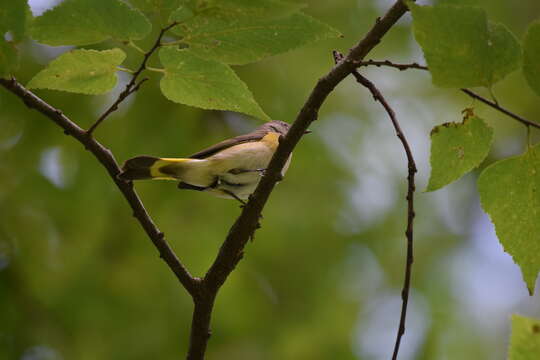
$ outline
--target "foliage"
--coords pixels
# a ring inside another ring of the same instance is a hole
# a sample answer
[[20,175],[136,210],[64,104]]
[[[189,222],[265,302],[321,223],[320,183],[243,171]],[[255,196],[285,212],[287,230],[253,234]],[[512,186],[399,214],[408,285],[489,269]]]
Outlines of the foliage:
[[0,39],[0,76],[4,77],[12,73],[18,69],[18,64],[19,60],[17,51],[15,47],[11,42]]
[[298,13],[282,18],[268,20],[254,17],[248,12],[244,15],[232,15],[228,13],[222,14],[219,8],[205,11],[182,24],[173,31],[181,37],[181,43],[187,44],[190,50],[204,58],[209,58],[229,64],[241,65],[260,60],[267,57],[288,51],[308,43],[339,36],[339,33],[328,26],[306,15]]
[[[21,40],[25,35],[27,23],[28,6],[26,0],[17,0],[13,1],[9,0],[0,0],[0,77],[4,77],[17,70],[19,61],[15,46],[15,42]],[[12,41],[8,41],[5,37],[6,33],[12,34]]]
[[[66,0],[33,19],[26,1],[0,0],[0,77],[18,76],[32,88],[101,95],[116,87],[118,70],[133,74],[146,55],[151,65],[141,68],[150,79],[116,121],[105,121],[98,131],[120,160],[141,153],[172,156],[185,155],[236,133],[225,123],[242,130],[254,126],[236,112],[267,120],[271,117],[292,120],[316,79],[331,66],[329,50],[357,42],[380,11],[373,3],[344,0],[338,3],[316,2],[306,9],[302,3],[277,0]],[[67,139],[1,89],[0,182],[0,272],[0,358],[27,358],[44,344],[58,350],[63,358],[102,359],[174,358],[187,343],[190,302],[169,273],[155,258],[153,249],[129,218],[128,210],[95,163]],[[260,232],[217,302],[209,359],[348,359],[371,356],[361,349],[353,353],[350,333],[363,325],[371,309],[398,287],[401,279],[402,243],[389,241],[402,236],[402,202],[395,202],[371,224],[346,206],[356,200],[362,177],[372,180],[368,195],[376,188],[374,170],[358,167],[354,157],[362,142],[373,144],[363,131],[376,129],[365,104],[358,106],[357,91],[337,92],[321,114],[324,123],[351,117],[366,120],[329,127],[315,123],[316,137],[305,140],[295,153],[289,176],[273,195]],[[502,89],[504,103],[535,119],[540,91],[540,23],[532,21],[520,44],[517,36],[534,11],[515,13],[502,4],[447,0],[430,7],[411,4],[413,33],[423,52],[435,86],[447,88],[481,87]],[[431,173],[427,191],[439,190],[470,172],[477,176],[481,205],[493,220],[501,244],[519,265],[531,295],[540,267],[540,245],[538,216],[540,205],[540,149],[531,135],[524,154],[500,160],[500,139],[523,135],[476,102],[462,123],[441,124],[432,130]],[[416,220],[423,224],[413,284],[432,318],[416,354],[417,359],[447,358],[473,359],[494,357],[504,342],[472,331],[455,300],[452,278],[446,278],[444,264],[467,243],[421,199]],[[193,273],[199,276],[214,256],[237,212],[236,204],[175,190],[174,184],[137,184],[147,206]],[[109,97],[80,97],[39,89],[38,94],[87,128],[109,102]],[[509,359],[526,360],[537,351],[536,320],[514,316]],[[410,56],[407,40],[411,28],[400,24],[385,40],[383,54]],[[52,50],[29,43],[28,37],[43,45],[79,47],[59,54],[46,65]],[[376,259],[368,271],[383,271],[376,282],[359,269],[364,258]],[[369,149],[360,154],[382,163],[385,151]],[[458,118],[456,108],[432,109],[441,117]],[[431,99],[424,82],[422,91],[413,92],[427,108]],[[160,29],[172,26],[154,52],[150,52]],[[471,208],[477,199],[470,195],[461,208]],[[334,132],[341,136],[328,147],[324,145]],[[198,109],[228,110],[235,113],[205,112]],[[386,171],[384,177],[397,181],[398,176]],[[523,2],[532,8],[539,6],[532,0]],[[362,226],[346,228],[347,221]],[[471,105],[460,99],[460,108]],[[465,179],[449,187],[463,186]]]
[[189,51],[170,48],[160,50],[160,59],[165,68],[165,74],[161,82],[161,88],[164,95],[171,100],[176,102],[199,107],[205,109],[214,109],[218,110],[229,109],[238,111],[268,120],[269,118],[254,100],[252,95],[245,84],[241,81],[230,67],[217,61],[201,59]]
[[530,87],[540,96],[540,22],[537,21],[529,26],[524,42],[524,60],[523,71]]
[[116,85],[117,79],[116,75],[117,67],[125,60],[125,53],[119,49],[114,49],[101,51],[80,49],[65,53],[50,63],[49,66],[37,74],[28,84],[28,88],[44,88],[67,91],[85,94],[100,94],[108,92]]
[[148,35],[151,29],[151,24],[140,12],[131,8],[124,2],[117,0],[67,0],[33,20],[31,28],[31,35],[33,39],[44,44],[56,46],[63,45],[85,45],[98,43],[110,38],[121,40],[132,40],[141,39]]
[[11,32],[15,40],[21,40],[26,33],[27,21],[27,15],[29,11],[27,2],[23,0],[0,0],[0,34],[3,34],[9,31]]
[[499,238],[506,251],[511,254],[515,262],[521,267],[524,279],[532,296],[534,285],[540,269],[540,259],[538,255],[540,251],[540,224],[538,220],[540,204],[540,145],[536,145],[520,156],[499,161],[493,164],[484,170],[479,178],[478,183],[482,206],[493,220]]
[[493,130],[482,119],[477,117],[470,111],[465,111],[465,116],[462,123],[448,123],[437,126],[431,131],[431,142],[432,142],[430,163],[432,169],[427,191],[431,191],[436,190],[445,186],[456,180],[481,164],[488,154],[491,146],[493,135]]
[[[425,55],[435,85],[446,87],[491,86],[519,67],[521,60],[521,47],[513,35],[502,25],[488,25],[487,16],[484,10],[478,7],[466,5],[451,5],[447,2],[434,6],[420,6],[410,3],[416,37]],[[491,216],[502,244],[520,266],[530,292],[534,292],[534,284],[540,270],[540,251],[535,251],[540,243],[539,232],[534,229],[537,223],[536,213],[540,207],[540,192],[536,191],[538,186],[536,172],[540,173],[540,164],[535,161],[535,153],[532,149],[523,158],[503,161],[486,169],[480,178],[479,189],[484,209]],[[442,140],[447,143],[441,146],[438,135],[432,137],[432,173],[428,190],[434,190],[449,183],[480,164],[487,154],[490,146],[490,132],[484,124],[484,129],[477,132],[464,128],[469,138],[460,137],[459,132],[448,132],[449,140]],[[527,34],[524,71],[532,88],[535,83],[533,59],[540,55],[540,49],[534,41],[534,24]],[[455,162],[455,155],[465,154],[466,140],[470,147],[479,146],[474,160],[464,157],[461,164]]]
[[483,9],[471,6],[440,5],[436,6],[421,6],[410,4],[414,22],[414,31],[416,39],[422,47],[427,62],[435,85],[445,87],[460,87],[491,86],[511,72],[519,68],[521,59],[521,48],[517,40],[504,25],[488,23],[486,14]]
[[508,360],[534,360],[540,352],[540,320],[525,317],[517,315],[512,316],[512,333],[510,343],[510,350]]
[[[223,2],[198,3],[194,1],[164,2],[135,1],[135,5],[144,10],[171,14],[169,22],[181,39],[168,45],[188,47],[182,51],[163,50],[160,56],[166,71],[161,88],[165,96],[174,101],[207,109],[233,110],[265,119],[269,118],[255,102],[246,86],[226,64],[243,64],[260,60],[266,57],[290,50],[308,43],[339,35],[337,31],[326,25],[298,12],[301,7],[290,3],[275,1],[262,1],[256,6],[251,2],[234,0]],[[109,1],[67,0],[33,20],[31,34],[34,39],[47,45],[86,45],[101,42],[109,38],[130,41],[146,37],[150,31],[150,23],[141,12],[118,0]],[[93,57],[88,65],[102,67],[105,73],[95,75],[83,67],[77,70],[87,75],[72,72],[78,59],[62,57],[53,63],[45,73],[40,73],[30,82],[30,86],[93,94],[104,93],[115,85],[109,64],[120,64],[111,59],[107,60],[95,53],[84,53]],[[185,92],[186,86],[199,90]],[[57,81],[49,82],[50,76],[57,77]],[[175,4],[178,10],[170,11]],[[88,85],[88,76],[93,83]],[[269,7],[275,10],[268,12]]]

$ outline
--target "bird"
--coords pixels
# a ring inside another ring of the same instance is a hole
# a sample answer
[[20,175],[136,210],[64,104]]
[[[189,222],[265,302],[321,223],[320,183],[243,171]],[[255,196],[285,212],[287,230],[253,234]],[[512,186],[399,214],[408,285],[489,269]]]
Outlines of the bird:
[[[128,159],[123,165],[118,178],[127,181],[149,179],[172,180],[179,181],[178,189],[202,191],[221,198],[236,199],[243,204],[255,190],[278,145],[281,137],[286,135],[290,127],[289,123],[278,120],[272,120],[261,125],[252,132],[225,140],[200,151],[186,158],[164,158],[143,155]],[[281,176],[283,177],[291,162],[291,155],[282,169]]]

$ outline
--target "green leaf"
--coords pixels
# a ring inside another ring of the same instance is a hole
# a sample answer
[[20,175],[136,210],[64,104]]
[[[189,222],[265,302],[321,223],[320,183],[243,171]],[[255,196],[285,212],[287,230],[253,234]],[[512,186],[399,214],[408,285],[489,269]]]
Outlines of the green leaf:
[[196,3],[196,0],[130,0],[130,3],[134,5],[137,8],[144,12],[150,13],[154,13],[158,14],[159,19],[163,25],[167,24],[169,17],[173,11],[177,10],[180,7],[184,7],[185,3]]
[[161,49],[159,54],[161,62],[165,68],[165,74],[160,83],[163,94],[172,101],[205,109],[228,110],[245,113],[266,120],[270,119],[256,102],[245,83],[241,81],[230,67],[216,61],[203,59],[196,56],[189,51],[167,47]]
[[451,5],[455,6],[459,5],[474,6],[480,6],[479,1],[480,0],[440,0],[436,2],[436,5]]
[[154,12],[158,13],[163,11],[167,11],[171,12],[180,6],[180,2],[183,0],[128,0],[132,5],[142,11],[151,13]]
[[524,58],[523,73],[530,87],[540,96],[540,21],[536,21],[530,25],[525,36],[524,43]]
[[430,159],[431,167],[431,173],[428,185],[426,191],[433,191],[439,189],[456,180],[473,169],[480,165],[488,154],[491,146],[493,135],[493,131],[482,119],[472,115],[467,115],[464,119],[462,123],[448,123],[435,127],[431,133],[431,155]]
[[490,70],[491,77],[488,81],[487,86],[491,85],[503,79],[508,74],[520,68],[522,63],[522,53],[521,46],[517,38],[502,24],[490,23],[489,26],[489,39],[488,44],[489,52],[488,63]]
[[28,88],[42,88],[66,91],[85,94],[102,94],[107,92],[113,88],[117,82],[117,66],[121,64],[125,58],[125,53],[119,49],[114,49],[101,51],[93,50],[78,49],[65,53],[51,62],[47,67],[32,78],[28,84]]
[[185,6],[181,6],[171,13],[169,20],[169,23],[176,22],[180,23],[185,21],[191,18],[195,15],[195,9],[189,6],[183,5]]
[[[20,41],[25,35],[27,23],[31,18],[31,14],[26,0],[0,0],[0,77],[6,77],[12,74],[19,66],[19,54],[14,43]],[[5,35],[9,31],[14,41],[5,41]]]
[[11,31],[14,40],[20,40],[25,34],[28,17],[27,16],[30,11],[26,0],[0,0],[0,35],[3,39],[3,36],[6,32]]
[[540,320],[525,317],[518,315],[512,315],[512,330],[508,360],[537,360],[540,353]]
[[0,77],[6,77],[18,68],[19,62],[19,58],[17,50],[15,46],[10,42],[5,41],[3,37],[0,37]]
[[414,34],[416,39],[422,48],[435,85],[446,87],[466,87],[477,86],[487,75],[483,65],[484,59],[487,55],[487,19],[484,11],[478,8],[459,7],[442,5],[438,6],[419,6],[409,2],[409,4],[413,17]]
[[510,254],[521,269],[525,281],[532,296],[534,289],[535,281],[540,270],[540,145],[533,146],[523,155],[496,162],[484,170],[478,180],[478,186],[482,207],[490,216],[494,224],[497,235],[506,252]]
[[119,40],[143,39],[151,30],[151,24],[139,10],[133,9],[124,2],[116,0],[67,0],[35,19],[31,28],[31,36],[37,41],[51,46],[68,45],[84,45],[96,43],[112,38]]
[[521,50],[518,40],[501,24],[489,24],[484,10],[476,7],[443,5],[431,6],[419,6],[413,3],[409,3],[414,21],[414,32],[416,39],[422,48],[431,73],[434,84],[441,87],[459,87],[490,86],[503,78],[509,73],[519,68],[521,60]]
[[321,22],[301,13],[297,13],[285,18],[261,21],[248,16],[233,17],[221,14],[215,9],[210,9],[182,24],[172,30],[182,37],[182,41],[189,46],[192,52],[203,58],[209,58],[225,63],[239,65],[257,61],[267,57],[288,51],[306,44],[329,38],[341,36],[338,31]]
[[260,19],[269,19],[289,16],[305,7],[305,5],[300,3],[293,3],[276,0],[209,0],[208,2],[210,7],[217,7],[220,9],[220,13],[227,13],[228,16],[247,16]]

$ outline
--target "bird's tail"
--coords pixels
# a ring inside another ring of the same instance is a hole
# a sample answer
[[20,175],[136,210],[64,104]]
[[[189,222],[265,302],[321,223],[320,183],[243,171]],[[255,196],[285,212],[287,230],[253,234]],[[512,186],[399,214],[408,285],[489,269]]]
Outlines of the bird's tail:
[[199,162],[202,160],[178,158],[162,158],[147,156],[137,156],[126,161],[122,167],[122,171],[118,176],[120,179],[127,180],[158,179],[169,180],[178,180],[183,178],[183,174],[193,166],[192,162]]

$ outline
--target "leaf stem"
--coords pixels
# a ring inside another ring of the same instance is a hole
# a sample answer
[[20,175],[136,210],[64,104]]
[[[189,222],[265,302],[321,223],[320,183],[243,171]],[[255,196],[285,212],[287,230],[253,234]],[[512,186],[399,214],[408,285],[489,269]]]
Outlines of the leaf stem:
[[146,66],[145,69],[153,72],[165,73],[166,72],[165,69],[161,68],[156,68],[148,66]]
[[129,41],[127,45],[131,47],[140,53],[144,55],[145,53],[146,55],[146,52],[138,46],[132,41]]
[[178,40],[169,42],[162,43],[161,46],[172,46],[184,44],[186,42],[182,39]]
[[488,89],[490,95],[493,102],[497,105],[499,105],[499,103],[497,99],[494,94],[492,86],[489,86]]
[[117,70],[120,71],[133,74],[135,73],[135,71],[130,69],[118,66],[117,65]]

